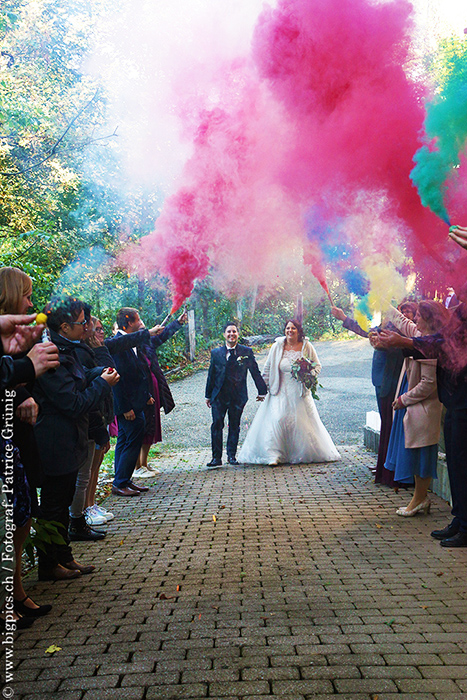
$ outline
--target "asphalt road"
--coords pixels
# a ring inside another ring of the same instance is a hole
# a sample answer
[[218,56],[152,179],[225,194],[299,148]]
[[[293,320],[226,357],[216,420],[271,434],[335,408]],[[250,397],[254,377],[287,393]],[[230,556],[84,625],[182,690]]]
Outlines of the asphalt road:
[[[363,443],[363,428],[366,412],[377,408],[370,375],[372,350],[367,340],[357,338],[352,340],[315,342],[314,344],[323,367],[320,377],[320,382],[323,386],[319,391],[320,400],[317,404],[320,415],[336,444],[348,445]],[[172,413],[162,417],[163,439],[166,444],[179,448],[202,448],[210,445],[210,412],[205,403],[204,394],[207,372],[201,371],[189,377],[171,384],[176,406]],[[255,401],[256,389],[250,377],[248,389],[250,398],[243,415],[241,441],[258,407]],[[265,361],[267,351],[258,353],[257,358],[260,368]]]

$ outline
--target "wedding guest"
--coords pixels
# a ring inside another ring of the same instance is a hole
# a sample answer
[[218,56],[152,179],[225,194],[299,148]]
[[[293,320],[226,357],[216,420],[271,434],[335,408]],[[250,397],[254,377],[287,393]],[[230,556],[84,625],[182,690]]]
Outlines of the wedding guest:
[[[141,351],[141,345],[149,343],[149,338],[163,332],[164,327],[156,326],[149,330],[145,329],[144,324],[139,315],[138,310],[130,307],[124,307],[117,312],[118,331],[114,337],[106,339],[105,343],[113,356],[117,370],[121,374],[122,380],[114,389],[114,404],[118,427],[118,434],[115,452],[115,475],[111,494],[127,497],[139,496],[143,492],[148,491],[148,487],[136,485],[132,479],[142,444],[145,426],[145,416],[144,412],[146,405],[155,403],[151,394],[152,385],[147,361]],[[122,339],[126,336],[130,336],[128,344],[122,345]]]
[[[23,546],[31,528],[31,516],[39,517],[36,487],[41,486],[41,466],[33,431],[38,412],[38,406],[31,394],[33,383],[35,379],[34,373],[30,382],[15,388],[12,404],[14,412],[12,441],[16,448],[14,459],[14,520],[15,528],[13,539],[15,550],[15,568],[13,580],[13,592],[15,611],[20,614],[35,617],[45,614],[51,610],[51,605],[37,605],[25,592],[22,580],[22,558]],[[28,275],[18,268],[4,266],[0,271],[0,315],[9,314],[25,315],[31,310],[32,281]],[[52,343],[40,344],[49,350],[54,360],[58,361],[58,350]],[[34,351],[33,355],[44,351],[38,347]]]
[[[102,516],[85,514],[86,494],[91,475],[91,471],[97,445],[102,445],[104,450],[108,450],[110,446],[108,433],[101,410],[102,402],[108,397],[102,397],[101,402],[88,413],[88,456],[79,469],[76,480],[75,493],[70,508],[69,535],[71,541],[100,541],[107,535],[103,531],[94,529],[90,526],[106,524],[107,520]],[[75,353],[82,366],[88,370],[92,370],[100,366],[93,350],[85,341],[92,331],[91,307],[84,302],[83,307],[86,324],[83,331],[81,342],[75,343]],[[104,363],[101,367],[110,367],[114,364]]]
[[[98,505],[95,501],[99,471],[105,455],[110,447],[110,436],[108,435],[103,445],[96,443],[91,466],[90,477],[86,491],[85,508],[85,515],[87,523],[91,526],[96,526],[104,524],[114,519],[114,515],[102,505]],[[112,356],[104,342],[104,330],[101,320],[91,315],[89,328],[84,341],[92,350],[96,361],[99,366],[114,366],[115,364]],[[99,407],[104,423],[108,427],[115,418],[112,392],[102,399]]]
[[162,407],[166,415],[173,410],[175,404],[167,381],[160,367],[157,356],[156,349],[168,340],[182,328],[187,319],[187,315],[185,311],[177,320],[172,322],[157,335],[150,338],[149,342],[145,342],[140,346],[141,354],[147,362],[151,385],[151,399],[144,408],[145,428],[142,444],[134,476],[141,477],[153,476],[157,473],[148,468],[148,459],[149,451],[152,445],[162,441],[162,433],[160,412]]
[[41,490],[41,507],[43,519],[58,522],[64,543],[59,545],[55,542],[45,543],[44,550],[39,549],[39,580],[68,580],[93,571],[95,567],[83,565],[74,560],[68,536],[69,518],[69,507],[73,499],[77,474],[88,454],[88,414],[120,379],[118,373],[112,368],[88,370],[81,365],[76,352],[76,344],[83,336],[85,322],[83,302],[69,297],[47,305],[46,310],[51,337],[59,350],[60,364],[55,373],[47,373],[37,380],[34,386],[34,396],[41,409],[34,429],[44,471],[44,478]]
[[[4,543],[6,506],[12,506],[12,523],[15,528],[13,535],[14,555],[2,551],[1,581],[9,571],[13,571],[12,610],[5,610],[6,595],[6,585],[1,585],[0,609],[6,612],[0,614],[1,619],[7,632],[30,627],[36,617],[42,616],[51,610],[52,605],[38,605],[24,592],[21,573],[22,548],[30,527],[31,519],[31,493],[25,475],[18,448],[13,444],[14,430],[8,427],[7,416],[13,414],[13,408],[7,410],[5,391],[10,387],[15,387],[18,382],[33,382],[36,377],[49,370],[53,370],[58,364],[58,352],[51,342],[33,346],[25,357],[15,359],[15,354],[27,351],[40,335],[45,326],[29,327],[23,326],[34,320],[36,315],[19,315],[5,314],[0,316],[0,331],[1,335],[0,352],[0,372],[1,382],[0,397],[2,421],[4,428],[0,437],[0,480],[2,497],[1,512],[2,510],[0,541]],[[7,470],[6,461],[6,454],[12,468]],[[19,331],[20,323],[23,327]]]
[[440,539],[442,547],[467,547],[467,442],[465,438],[467,429],[467,283],[455,291],[461,303],[453,310],[448,325],[434,335],[415,338],[406,338],[395,333],[382,330],[378,341],[385,347],[399,347],[416,357],[436,358],[438,362],[437,377],[439,398],[446,408],[444,427],[446,458],[452,501],[452,522],[441,530],[435,530],[430,534],[436,539]]
[[[394,472],[394,480],[401,483],[415,483],[414,495],[408,505],[397,510],[399,516],[413,516],[420,512],[429,512],[430,504],[428,493],[432,478],[438,477],[436,472],[441,424],[442,405],[438,399],[436,375],[437,359],[415,359],[407,356],[404,361],[393,406],[395,413],[391,431],[385,468]],[[404,336],[413,337],[435,333],[445,326],[450,315],[441,303],[434,301],[423,301],[419,303],[414,323],[395,309],[390,309],[386,316]]]
[[[356,321],[348,317],[341,308],[333,306],[331,310],[332,315],[342,321],[345,328],[363,337],[368,338],[374,350],[372,360],[371,380],[375,390],[376,398],[381,421],[377,463],[375,473],[375,483],[379,483],[390,487],[394,487],[394,474],[385,468],[386,455],[390,437],[393,415],[392,404],[394,400],[398,381],[403,361],[403,352],[396,348],[382,349],[374,346],[374,339],[377,328],[372,329],[368,332],[362,329]],[[406,302],[401,305],[400,310],[408,319],[413,320],[417,305],[413,302]]]
[[453,287],[448,287],[447,290],[447,295],[444,302],[445,308],[449,309],[450,308],[458,305],[459,301],[456,295]]

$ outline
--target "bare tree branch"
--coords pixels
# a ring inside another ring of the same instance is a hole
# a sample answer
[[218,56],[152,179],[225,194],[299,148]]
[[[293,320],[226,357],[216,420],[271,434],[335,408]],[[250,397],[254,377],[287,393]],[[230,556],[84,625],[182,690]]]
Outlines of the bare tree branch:
[[[47,154],[41,160],[27,168],[21,169],[14,171],[0,172],[0,176],[9,177],[16,177],[20,175],[25,175],[39,167],[48,160],[54,156],[58,148],[74,124],[89,106],[93,103],[97,96],[99,90],[97,90],[93,97],[83,106],[69,123],[64,131],[54,144]],[[113,135],[116,135],[116,129]],[[101,137],[105,139],[110,137]]]

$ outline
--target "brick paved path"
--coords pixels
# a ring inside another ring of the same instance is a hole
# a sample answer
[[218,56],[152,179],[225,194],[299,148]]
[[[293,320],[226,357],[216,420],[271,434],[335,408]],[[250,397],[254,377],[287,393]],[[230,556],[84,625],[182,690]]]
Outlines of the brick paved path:
[[[14,654],[17,664],[15,698],[74,700],[149,700],[179,698],[259,699],[269,697],[293,700],[329,698],[379,700],[409,698],[413,700],[455,700],[467,697],[467,614],[466,569],[467,550],[446,550],[428,536],[431,528],[447,523],[449,506],[434,495],[432,515],[406,519],[395,517],[395,508],[408,501],[408,494],[374,486],[368,468],[375,458],[360,447],[342,448],[343,461],[332,465],[203,469],[209,452],[181,452],[166,459],[149,493],[137,499],[109,498],[106,503],[116,514],[104,543],[76,544],[76,557],[97,565],[97,573],[68,583],[37,583],[35,571],[27,579],[27,589],[41,602],[54,602],[53,612],[19,635]],[[44,653],[52,643],[62,648],[52,655]]]

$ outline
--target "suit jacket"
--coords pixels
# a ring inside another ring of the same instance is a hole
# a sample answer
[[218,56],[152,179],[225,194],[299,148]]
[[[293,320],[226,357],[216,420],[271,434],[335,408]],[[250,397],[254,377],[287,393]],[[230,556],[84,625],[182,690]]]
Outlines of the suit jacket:
[[34,430],[44,472],[50,475],[63,475],[77,470],[86,458],[88,450],[88,415],[91,410],[97,407],[102,397],[110,392],[110,385],[100,377],[101,368],[87,369],[80,363],[76,351],[76,344],[51,331],[52,340],[59,349],[60,366],[52,372],[47,372],[35,380],[32,395],[39,405],[40,411]]
[[[151,386],[149,368],[146,361],[142,355],[140,349],[144,342],[150,338],[149,331],[143,330],[129,334],[124,334],[118,331],[113,339],[109,339],[104,342],[114,358],[116,368],[120,376],[120,381],[113,387],[114,405],[115,412],[117,416],[132,410],[136,413],[141,413],[151,396]],[[115,343],[119,339],[126,339],[122,349],[122,341]],[[137,353],[134,352],[133,347],[137,347]]]
[[248,401],[247,384],[247,375],[249,370],[260,395],[267,395],[267,387],[260,372],[252,350],[246,346],[237,344],[234,351],[235,359],[227,362],[227,349],[225,345],[211,350],[211,359],[205,392],[206,398],[212,402],[218,397],[232,399],[240,405],[244,405]]

